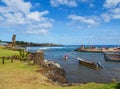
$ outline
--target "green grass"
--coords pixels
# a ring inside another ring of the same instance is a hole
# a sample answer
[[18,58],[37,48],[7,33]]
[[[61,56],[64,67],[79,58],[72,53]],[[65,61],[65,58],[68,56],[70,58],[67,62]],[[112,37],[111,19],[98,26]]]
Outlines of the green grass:
[[3,48],[0,48],[0,57],[3,56],[11,56],[17,54],[19,54],[19,52],[17,51],[8,50]]
[[[41,68],[38,66],[32,66],[28,65],[23,62],[17,61],[17,60],[12,63],[9,62],[9,61],[4,64],[1,64],[0,62],[0,89],[120,89],[120,88],[116,88],[114,87],[118,84],[117,83],[105,84],[98,84],[93,82],[85,84],[81,84],[76,86],[68,86],[64,87],[56,85],[53,84],[49,82],[47,78],[41,74],[35,71]],[[16,54],[18,54],[18,52],[16,51],[7,50],[2,48],[0,48],[0,56],[10,56]]]
[[[18,55],[20,53],[18,51],[14,51],[5,49],[4,47],[0,47],[0,57],[4,57],[2,56],[7,57],[14,55]],[[11,61],[12,60],[9,60],[5,59],[5,63],[7,63]],[[0,65],[2,63],[2,59],[0,59]]]

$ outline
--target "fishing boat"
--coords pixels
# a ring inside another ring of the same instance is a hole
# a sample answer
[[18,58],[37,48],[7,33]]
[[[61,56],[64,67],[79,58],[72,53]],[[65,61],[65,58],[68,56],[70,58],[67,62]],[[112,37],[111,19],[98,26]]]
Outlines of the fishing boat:
[[104,57],[106,61],[107,61],[120,62],[120,53],[114,52],[115,53],[111,53],[107,52],[109,53],[104,53]]
[[102,66],[100,62],[95,63],[97,62],[87,61],[82,59],[78,57],[77,60],[78,58],[79,63],[88,67],[96,69],[102,69]]

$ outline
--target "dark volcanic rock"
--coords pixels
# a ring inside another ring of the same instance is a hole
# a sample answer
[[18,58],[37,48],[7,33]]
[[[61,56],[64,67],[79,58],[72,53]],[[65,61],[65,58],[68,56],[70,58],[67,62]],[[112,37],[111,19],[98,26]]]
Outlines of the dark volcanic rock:
[[49,78],[52,82],[56,82],[62,84],[68,83],[67,82],[67,81],[65,77],[65,72],[63,68],[61,68],[59,64],[55,62],[50,61],[46,61],[46,59],[44,63],[42,66],[42,70],[37,70],[42,73],[46,76],[48,77],[48,80]]
[[61,84],[67,83],[66,79],[65,78],[65,73],[64,69],[56,68],[52,68],[54,69],[50,69],[47,74],[49,74],[46,76],[54,82],[63,83]]

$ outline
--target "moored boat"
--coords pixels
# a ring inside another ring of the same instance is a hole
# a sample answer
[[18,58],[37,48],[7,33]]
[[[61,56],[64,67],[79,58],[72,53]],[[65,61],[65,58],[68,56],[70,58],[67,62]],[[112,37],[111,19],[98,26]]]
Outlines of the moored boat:
[[106,61],[107,61],[120,62],[120,53],[104,53],[104,57]]
[[97,62],[87,61],[80,58],[77,58],[80,64],[84,65],[91,68],[98,69],[102,69],[102,66],[100,62],[95,63]]

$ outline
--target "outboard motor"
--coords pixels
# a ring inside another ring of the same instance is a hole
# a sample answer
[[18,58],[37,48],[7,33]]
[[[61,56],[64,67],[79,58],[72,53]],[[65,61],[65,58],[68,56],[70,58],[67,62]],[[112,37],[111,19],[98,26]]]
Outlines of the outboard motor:
[[97,62],[98,68],[101,68],[101,70],[103,66],[102,65],[100,62]]

